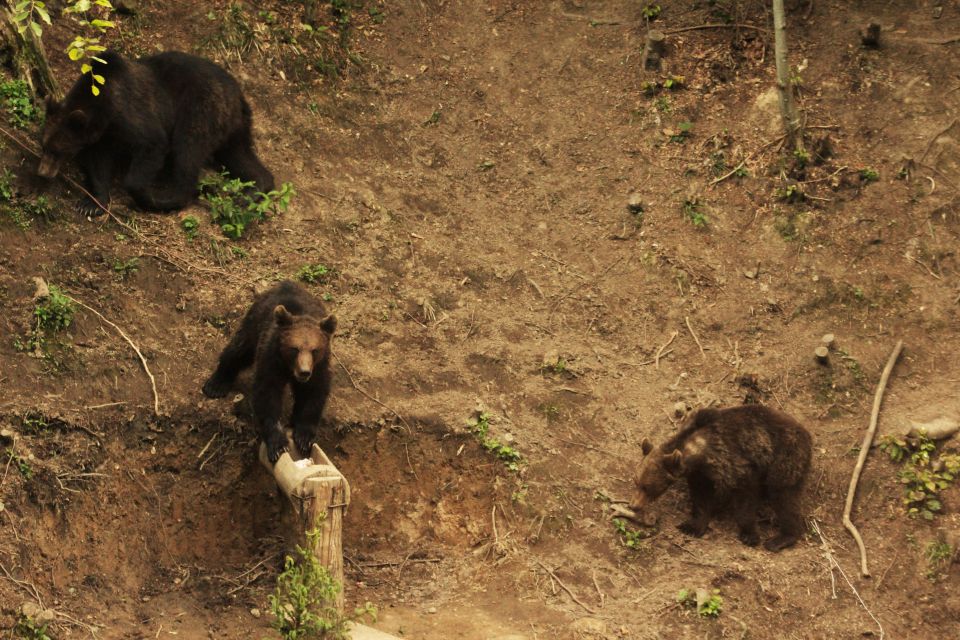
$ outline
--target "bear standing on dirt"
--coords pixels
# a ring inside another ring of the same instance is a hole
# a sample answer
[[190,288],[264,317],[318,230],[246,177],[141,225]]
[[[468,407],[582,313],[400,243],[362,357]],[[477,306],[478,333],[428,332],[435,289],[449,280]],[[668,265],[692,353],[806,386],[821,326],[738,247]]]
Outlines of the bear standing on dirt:
[[327,314],[322,304],[302,287],[292,281],[283,281],[259,296],[245,315],[240,327],[221,354],[217,368],[203,386],[203,393],[210,398],[224,397],[240,371],[254,364],[254,376],[251,395],[255,421],[271,462],[275,463],[286,449],[287,438],[280,422],[284,389],[290,383],[294,399],[292,418],[294,442],[301,453],[307,454],[313,442],[318,424],[330,390],[329,356],[331,339],[336,327],[336,317]]
[[[87,191],[105,208],[109,203],[111,183],[116,174],[140,208],[163,211],[183,208],[195,197],[200,170],[207,165],[223,166],[233,177],[254,182],[258,191],[265,192],[273,189],[273,177],[253,152],[251,132],[251,111],[236,80],[227,71],[207,59],[178,52],[167,52],[131,61],[112,51],[101,54],[105,64],[94,60],[92,73],[106,78],[98,96],[92,95],[90,74],[83,74],[62,102],[48,101],[38,175],[49,178],[56,177],[63,163],[75,158],[85,175]],[[88,197],[78,206],[84,215],[100,215],[100,207]]]
[[636,492],[631,508],[638,514],[681,476],[687,479],[692,507],[691,518],[678,527],[685,533],[699,538],[707,531],[710,520],[723,509],[730,508],[739,527],[739,539],[746,545],[755,546],[760,542],[755,523],[760,499],[768,501],[775,513],[780,534],[764,542],[765,549],[777,551],[795,544],[803,530],[800,502],[803,485],[811,463],[812,439],[808,431],[790,416],[762,405],[745,405],[726,409],[702,409],[693,414],[682,430],[656,449],[646,438],[641,444],[644,457],[636,482]]

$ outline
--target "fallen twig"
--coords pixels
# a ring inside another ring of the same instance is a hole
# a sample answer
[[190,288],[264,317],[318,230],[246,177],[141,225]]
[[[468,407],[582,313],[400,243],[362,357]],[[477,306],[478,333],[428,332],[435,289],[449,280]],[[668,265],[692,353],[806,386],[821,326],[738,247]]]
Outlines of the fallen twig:
[[938,280],[942,280],[942,277],[933,271],[924,263],[918,259],[908,254],[904,254],[907,258],[915,262],[921,266],[933,277]]
[[579,605],[592,615],[597,615],[597,611],[596,611],[578,599],[574,593],[559,579],[554,572],[537,559],[537,564],[545,571],[549,574],[551,578],[555,580],[559,585],[571,598],[575,603]]
[[[831,577],[833,580],[832,568],[835,566],[848,585],[863,608],[878,626],[880,632],[879,636],[879,640],[883,640],[885,633],[881,623],[877,617],[872,613],[865,603],[857,590],[846,575],[842,567],[833,555],[831,548],[822,533],[816,520],[811,520],[813,529],[817,533],[821,540],[825,557],[832,563],[831,570]],[[834,587],[834,598],[836,597]]]
[[704,349],[702,345],[694,331],[692,327],[688,317],[685,316],[685,322],[688,329],[691,335],[695,341],[701,353],[702,358],[705,362],[706,358]]
[[731,170],[727,173],[717,178],[710,182],[707,186],[713,186],[727,179],[737,173],[745,164],[746,160],[742,160],[735,168]]
[[102,321],[114,328],[127,343],[131,346],[138,356],[151,384],[154,401],[154,414],[160,416],[159,403],[159,397],[155,379],[149,368],[146,360],[139,348],[119,326],[106,318],[98,311],[76,298],[68,295],[67,298],[98,316]]
[[672,35],[695,30],[722,28],[740,28],[749,29],[765,33],[769,33],[769,30],[765,28],[743,23],[708,23],[708,24],[685,27],[664,32],[668,35]]
[[659,369],[659,361],[661,356],[663,355],[664,349],[670,345],[678,335],[678,331],[674,330],[671,334],[670,338],[665,344],[660,347],[655,355],[654,362],[656,368]]
[[927,144],[923,153],[918,161],[918,164],[923,162],[926,156],[927,156],[936,140],[946,133],[958,123],[958,119],[953,119],[948,125],[933,136]]
[[889,377],[903,347],[903,343],[901,339],[895,346],[882,373],[875,395],[869,427],[864,437],[856,465],[851,478],[843,514],[843,524],[854,538],[860,550],[861,564],[861,575],[868,578],[870,574],[867,565],[866,550],[861,535],[853,523],[850,516],[857,487],[864,463],[869,453],[877,427],[880,407],[884,391]]
[[413,429],[406,419],[393,409],[366,391],[357,384],[350,371],[343,363],[335,352],[331,350],[331,353],[337,362],[347,375],[354,389],[369,399],[390,412],[400,420],[405,425],[409,432],[413,433]]

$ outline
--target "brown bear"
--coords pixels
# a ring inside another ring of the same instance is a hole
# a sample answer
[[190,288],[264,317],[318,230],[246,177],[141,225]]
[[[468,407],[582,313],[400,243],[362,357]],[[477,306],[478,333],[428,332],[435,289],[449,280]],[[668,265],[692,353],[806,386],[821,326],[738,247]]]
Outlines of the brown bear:
[[636,491],[631,507],[638,515],[676,480],[684,476],[688,485],[692,509],[691,518],[678,527],[685,533],[699,538],[705,533],[712,518],[727,510],[731,510],[739,529],[739,539],[746,545],[755,546],[760,542],[756,527],[757,511],[761,501],[767,501],[773,509],[780,533],[763,544],[767,550],[777,551],[795,544],[803,530],[800,503],[803,485],[811,464],[812,438],[808,431],[790,416],[763,405],[752,404],[722,409],[699,409],[678,433],[656,448],[645,438],[641,445],[644,457],[635,481]]
[[266,445],[270,461],[275,463],[286,449],[287,439],[280,421],[284,391],[287,385],[291,385],[294,402],[292,416],[294,442],[301,453],[307,453],[311,447],[330,389],[329,356],[332,336],[336,328],[336,317],[327,314],[321,302],[300,285],[284,280],[257,297],[243,319],[239,328],[222,352],[216,369],[203,385],[202,392],[210,398],[220,398],[227,394],[240,371],[254,365],[251,397],[255,420],[260,437]]
[[[238,83],[226,70],[207,59],[179,52],[166,52],[134,60],[108,50],[92,62],[92,73],[82,75],[62,102],[48,100],[38,175],[55,178],[63,163],[75,158],[85,177],[87,190],[100,205],[109,205],[111,184],[116,175],[140,208],[163,211],[181,209],[196,195],[199,174],[204,166],[224,167],[232,177],[254,182],[256,190],[266,192],[274,187],[273,175],[261,164],[252,147],[251,111]],[[84,215],[98,215],[102,212],[97,203],[87,197],[78,206]],[[99,95],[92,95],[91,74],[106,78]]]

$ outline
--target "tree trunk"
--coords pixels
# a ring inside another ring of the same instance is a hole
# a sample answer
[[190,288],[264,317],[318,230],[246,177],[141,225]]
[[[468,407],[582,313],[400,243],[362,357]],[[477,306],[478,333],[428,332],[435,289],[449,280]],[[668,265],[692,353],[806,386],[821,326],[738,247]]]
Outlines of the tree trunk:
[[41,40],[30,28],[20,35],[13,20],[13,15],[7,2],[0,2],[0,41],[10,52],[10,65],[16,78],[26,81],[35,99],[43,98],[49,96],[59,100],[62,95],[48,63]]
[[783,0],[773,0],[773,12],[775,39],[775,52],[776,70],[781,112],[788,138],[795,149],[802,150],[803,144],[800,119],[795,105],[792,85],[790,79],[784,6]]

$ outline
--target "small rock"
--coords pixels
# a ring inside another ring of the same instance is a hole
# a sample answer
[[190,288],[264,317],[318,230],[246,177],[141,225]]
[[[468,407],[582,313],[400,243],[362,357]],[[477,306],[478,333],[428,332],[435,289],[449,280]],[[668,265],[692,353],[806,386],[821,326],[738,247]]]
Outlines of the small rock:
[[559,352],[556,350],[549,350],[544,354],[542,362],[542,367],[551,367],[555,365],[559,362]]
[[755,267],[743,270],[743,275],[749,279],[756,279],[759,274],[759,263]]
[[827,364],[829,355],[829,351],[827,347],[821,345],[816,348],[814,352],[815,357],[819,364]]
[[48,285],[42,277],[34,277],[33,280],[35,284],[35,292],[33,298],[35,302],[45,300],[49,297],[50,294]]
[[251,608],[250,610],[250,614],[255,618],[260,618],[262,614],[261,615],[261,611],[257,608]]
[[881,29],[881,25],[875,21],[871,20],[864,29],[860,31],[860,36],[862,44],[866,47],[874,48],[879,46]]
[[908,435],[917,435],[920,431],[924,431],[929,439],[936,440],[941,440],[949,438],[960,430],[960,421],[954,418],[943,416],[933,420],[924,422],[919,422],[911,420]]
[[644,205],[642,200],[640,194],[636,193],[632,193],[629,198],[627,204],[627,208],[631,213],[638,214],[643,213],[644,209]]
[[689,409],[688,405],[684,401],[679,401],[674,404],[672,409],[673,417],[678,418],[684,417]]
[[434,606],[432,606],[427,609],[427,613],[432,614],[436,614],[437,612],[437,608]]

